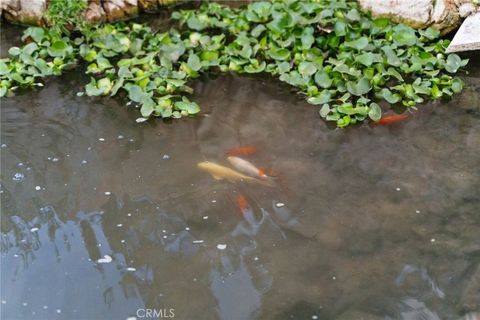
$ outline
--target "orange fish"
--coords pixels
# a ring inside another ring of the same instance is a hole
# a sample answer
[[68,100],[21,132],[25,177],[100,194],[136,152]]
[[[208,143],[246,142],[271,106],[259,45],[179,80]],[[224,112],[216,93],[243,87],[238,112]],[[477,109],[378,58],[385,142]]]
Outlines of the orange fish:
[[404,113],[402,114],[395,114],[383,116],[380,120],[376,121],[375,124],[380,125],[387,125],[401,121],[406,119],[407,117],[408,119],[408,114]]
[[240,193],[237,197],[237,204],[240,209],[242,212],[243,213],[249,206],[248,202],[245,196],[241,194]]
[[253,146],[244,146],[240,147],[234,148],[227,152],[227,155],[231,156],[248,155],[254,154],[257,152],[257,148]]

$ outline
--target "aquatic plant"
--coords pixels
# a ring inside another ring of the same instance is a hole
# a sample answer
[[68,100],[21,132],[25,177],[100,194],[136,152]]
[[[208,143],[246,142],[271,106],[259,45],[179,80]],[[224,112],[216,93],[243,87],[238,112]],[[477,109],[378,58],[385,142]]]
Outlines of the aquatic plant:
[[154,33],[148,26],[137,23],[93,26],[83,25],[69,35],[55,29],[28,28],[22,38],[32,41],[21,48],[9,49],[10,58],[0,60],[0,96],[9,95],[17,88],[38,85],[41,77],[61,74],[63,70],[82,61],[87,62],[86,73],[91,74],[91,80],[85,87],[85,93],[90,96],[115,95],[123,91],[134,104],[140,106],[141,116],[139,122],[154,116],[165,118],[177,118],[198,113],[199,105],[189,100],[186,95],[193,92],[188,83],[205,72],[235,72],[243,74],[267,73],[296,88],[311,104],[318,105],[320,117],[343,127],[370,119],[378,122],[383,112],[378,102],[384,100],[389,104],[415,109],[416,105],[428,99],[436,99],[460,92],[463,87],[462,79],[451,76],[467,64],[468,60],[463,60],[456,54],[444,54],[450,40],[442,39],[435,29],[415,30],[405,25],[392,23],[387,19],[374,19],[360,10],[356,1],[303,0],[253,2],[244,8],[235,9],[215,3],[207,3],[195,10],[181,10],[173,13],[171,17],[179,22],[179,30],[172,28],[168,31]]

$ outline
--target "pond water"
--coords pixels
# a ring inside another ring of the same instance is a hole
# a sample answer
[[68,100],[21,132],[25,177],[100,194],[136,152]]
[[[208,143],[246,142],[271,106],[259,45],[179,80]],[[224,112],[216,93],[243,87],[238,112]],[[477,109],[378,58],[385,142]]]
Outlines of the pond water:
[[[124,99],[76,97],[88,79],[78,70],[48,81],[44,88],[1,101],[1,319],[134,319],[172,317],[179,319],[457,319],[469,312],[480,311],[480,63],[470,63],[464,92],[449,101],[425,104],[405,121],[388,126],[360,126],[336,130],[319,119],[318,109],[307,104],[287,86],[274,81],[229,75],[196,82],[194,98],[202,107],[202,113],[195,118],[164,122],[158,120],[137,124],[138,111],[125,105]],[[258,152],[245,158],[278,174],[274,187],[217,180],[197,168],[197,163],[207,160],[227,165],[226,151],[239,146],[255,146]],[[2,35],[2,52],[15,42],[19,30],[4,25]],[[240,212],[238,197],[245,198],[251,210]]]

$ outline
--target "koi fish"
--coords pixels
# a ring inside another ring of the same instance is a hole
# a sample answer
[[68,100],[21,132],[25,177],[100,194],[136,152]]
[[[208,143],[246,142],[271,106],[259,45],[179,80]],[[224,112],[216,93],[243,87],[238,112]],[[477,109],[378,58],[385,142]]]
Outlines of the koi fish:
[[233,156],[229,156],[227,159],[235,169],[243,173],[252,177],[267,178],[269,177],[265,174],[265,169],[260,169],[256,167],[251,163],[248,161],[238,157]]
[[257,179],[253,177],[248,176],[236,171],[224,166],[208,161],[204,161],[197,164],[198,168],[212,175],[212,177],[218,180],[224,179],[233,182],[242,181],[252,183],[256,183],[268,186],[272,186],[268,182]]
[[227,155],[231,156],[248,155],[254,154],[257,152],[257,148],[253,146],[243,146],[241,147],[235,148],[228,151],[227,154]]
[[375,124],[380,125],[387,125],[401,121],[407,118],[408,118],[408,114],[404,113],[402,114],[395,114],[383,116],[380,120],[376,121]]
[[242,212],[243,214],[243,211],[250,207],[245,196],[241,194],[237,196],[237,204],[239,208]]

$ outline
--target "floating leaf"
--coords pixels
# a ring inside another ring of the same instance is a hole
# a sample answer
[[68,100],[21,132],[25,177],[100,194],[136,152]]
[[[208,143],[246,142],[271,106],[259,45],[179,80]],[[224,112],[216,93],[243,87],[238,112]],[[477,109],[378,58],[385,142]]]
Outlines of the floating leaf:
[[329,88],[332,84],[333,80],[329,77],[328,73],[324,71],[318,71],[315,75],[314,79],[317,85],[318,85],[323,88]]
[[382,115],[382,111],[379,105],[373,102],[374,103],[371,103],[369,107],[370,109],[368,113],[369,118],[374,121],[378,121],[381,119]]

